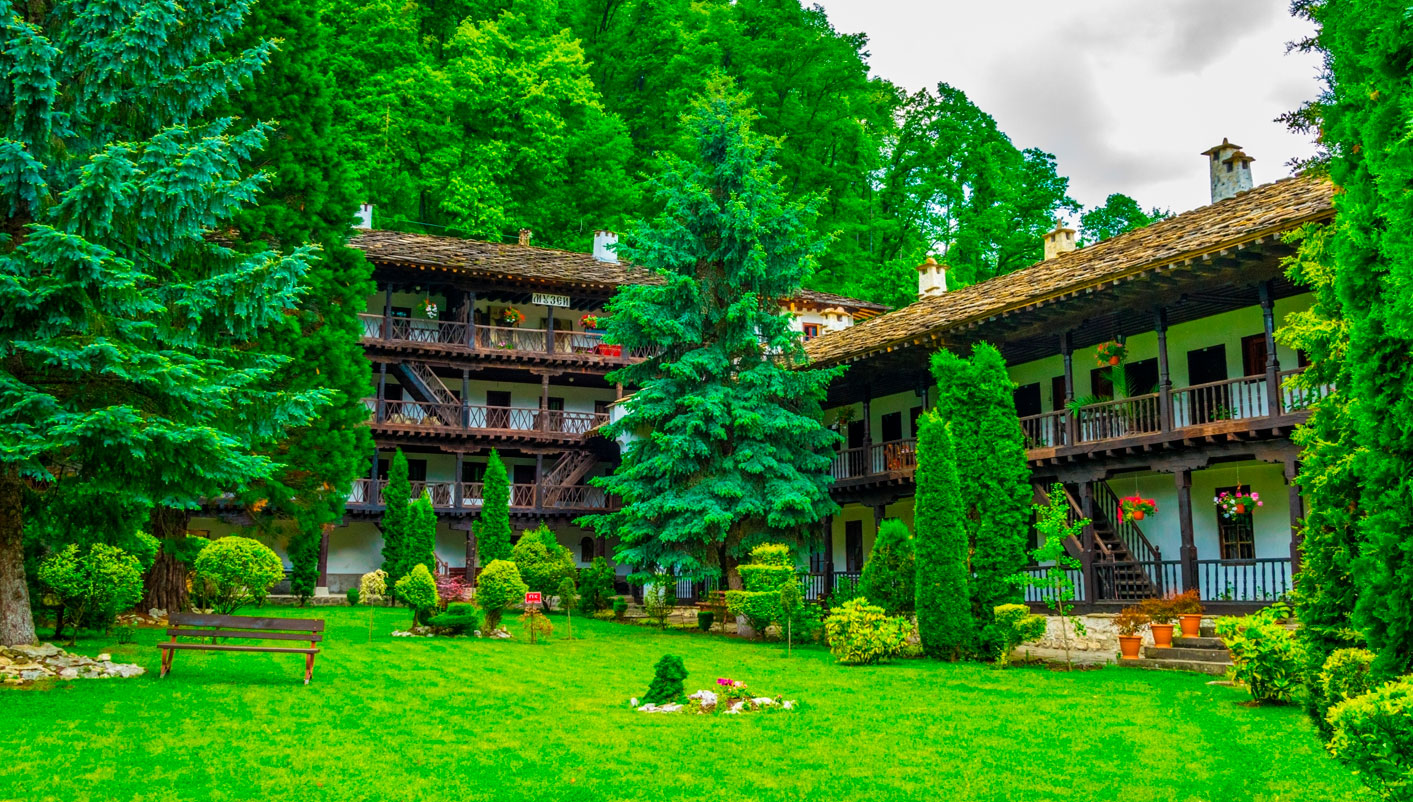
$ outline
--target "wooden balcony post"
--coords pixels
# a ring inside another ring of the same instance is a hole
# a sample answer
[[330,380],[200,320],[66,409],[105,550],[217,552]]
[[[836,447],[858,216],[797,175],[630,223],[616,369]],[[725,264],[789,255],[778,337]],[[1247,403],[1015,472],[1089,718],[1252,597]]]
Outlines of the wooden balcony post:
[[1191,471],[1183,467],[1174,473],[1178,496],[1178,508],[1180,532],[1180,571],[1183,590],[1193,589],[1198,587],[1197,566],[1197,553],[1195,545],[1192,512],[1191,483]]
[[1098,589],[1096,585],[1095,557],[1096,547],[1096,534],[1092,523],[1094,515],[1092,484],[1087,480],[1080,484],[1080,501],[1081,513],[1086,520],[1091,522],[1084,527],[1082,534],[1081,568],[1083,577],[1084,592],[1081,601],[1092,603],[1099,599]]
[[[469,392],[469,370],[462,369],[462,384],[460,402],[460,412],[461,424],[463,428],[470,429]],[[460,466],[458,463],[458,481],[460,481]]]
[[542,391],[539,406],[538,424],[537,428],[541,431],[549,431],[551,427],[549,426],[548,417],[548,405],[550,386],[550,377],[548,373],[542,374]]
[[392,318],[391,312],[392,294],[392,288],[390,282],[385,289],[384,319],[382,326],[382,333],[384,341],[392,339],[392,328],[391,324]]
[[1159,395],[1160,431],[1169,433],[1173,428],[1172,386],[1170,372],[1167,335],[1168,322],[1165,308],[1159,307],[1155,314],[1155,327],[1158,349],[1159,385],[1158,389]]
[[1060,348],[1063,359],[1065,395],[1065,412],[1064,417],[1065,433],[1065,445],[1073,447],[1078,444],[1078,421],[1074,413],[1068,407],[1075,400],[1073,369],[1073,356],[1072,337],[1070,332],[1064,332],[1060,338]]
[[555,307],[546,305],[546,329],[545,333],[546,339],[546,353],[554,354],[554,336],[555,326],[554,313]]
[[468,523],[466,534],[465,577],[468,581],[473,581],[476,577],[477,549],[477,541],[473,526]]
[[1291,530],[1290,549],[1292,576],[1300,570],[1303,538],[1302,520],[1304,516],[1303,502],[1296,479],[1299,472],[1299,464],[1295,457],[1289,457],[1284,464],[1284,475],[1288,488],[1289,512]]
[[371,455],[370,484],[370,492],[365,498],[365,503],[370,504],[374,504],[376,497],[376,484],[378,480],[379,454],[376,444]]
[[379,365],[380,373],[377,397],[375,404],[375,418],[377,422],[382,422],[386,419],[385,404],[385,398],[387,371],[387,363],[382,361]]
[[834,575],[833,529],[833,516],[827,516],[822,519],[824,558],[824,593],[827,594],[833,591]]
[[1274,334],[1274,320],[1273,299],[1271,281],[1260,282],[1259,289],[1260,305],[1263,317],[1264,339],[1266,351],[1266,377],[1268,414],[1273,417],[1281,415],[1282,411],[1279,374],[1280,370]]
[[458,511],[463,509],[464,492],[463,481],[463,466],[464,454],[458,451],[455,456],[455,460],[454,479],[452,487],[452,498],[453,508]]
[[473,291],[468,291],[466,298],[466,345],[470,348],[475,349],[475,311],[476,293]]
[[533,495],[533,507],[537,510],[542,509],[542,500],[544,469],[544,457],[543,453],[536,453],[535,480]]

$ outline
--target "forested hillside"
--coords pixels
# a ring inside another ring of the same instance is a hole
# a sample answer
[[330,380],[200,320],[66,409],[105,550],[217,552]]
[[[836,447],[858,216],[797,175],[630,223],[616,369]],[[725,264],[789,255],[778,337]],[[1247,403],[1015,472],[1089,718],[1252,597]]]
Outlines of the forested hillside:
[[960,89],[944,84],[912,95],[870,72],[866,38],[834,30],[822,9],[784,0],[322,0],[332,39],[330,70],[342,110],[336,132],[364,197],[376,206],[379,226],[513,242],[519,228],[532,229],[535,244],[587,251],[595,228],[617,228],[651,213],[652,200],[642,189],[660,150],[674,146],[682,112],[714,76],[725,74],[749,97],[759,117],[758,130],[778,139],[781,173],[790,196],[822,195],[818,229],[834,239],[808,285],[898,306],[915,299],[915,266],[929,254],[946,254],[954,287],[1014,270],[1040,259],[1040,237],[1058,213],[1079,211],[1050,153],[1017,147]]

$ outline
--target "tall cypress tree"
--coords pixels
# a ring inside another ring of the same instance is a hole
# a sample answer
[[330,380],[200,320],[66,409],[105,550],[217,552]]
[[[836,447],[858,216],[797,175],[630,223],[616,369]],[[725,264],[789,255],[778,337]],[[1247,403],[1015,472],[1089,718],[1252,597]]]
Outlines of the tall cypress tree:
[[[179,5],[133,0],[102,5],[65,0],[3,9],[6,46],[0,54],[0,101],[7,127],[0,141],[0,191],[6,216],[0,246],[0,620],[0,643],[33,640],[21,553],[22,490],[27,481],[42,489],[58,471],[118,498],[164,509],[194,509],[202,499],[268,476],[275,466],[256,451],[310,418],[321,395],[268,392],[270,378],[284,361],[257,346],[258,335],[297,303],[310,252],[237,254],[207,235],[256,197],[263,179],[245,166],[271,132],[267,124],[208,118],[209,107],[260,70],[274,46],[266,41],[220,59],[210,57],[241,24],[251,3],[196,0]],[[171,568],[177,559],[166,546],[157,563]]]
[[955,661],[974,648],[974,629],[968,580],[968,542],[963,520],[961,491],[953,445],[948,426],[935,411],[928,411],[919,418],[914,516],[916,563],[916,612],[921,643],[927,655]]
[[480,518],[476,525],[478,554],[482,567],[495,560],[509,560],[511,556],[511,542],[512,534],[509,516],[510,486],[506,468],[497,451],[493,448],[489,455],[486,472],[483,478],[483,495]]
[[389,587],[406,574],[405,556],[411,517],[411,487],[408,475],[408,463],[401,449],[397,449],[389,466],[388,481],[383,493],[384,512],[379,525],[383,536],[382,556],[383,560],[382,568],[387,574],[387,583]]
[[752,131],[752,113],[720,82],[695,103],[684,122],[686,157],[667,156],[654,188],[663,213],[633,233],[625,250],[634,261],[657,271],[663,284],[623,287],[609,305],[608,339],[630,349],[655,349],[659,356],[619,370],[609,379],[639,386],[622,419],[608,428],[609,435],[646,430],[653,433],[630,442],[614,475],[594,482],[625,501],[621,510],[584,519],[600,534],[618,539],[618,559],[634,566],[640,576],[662,568],[680,576],[701,578],[726,572],[732,588],[740,587],[734,561],[763,541],[806,537],[820,518],[838,509],[828,494],[830,458],[839,436],[823,427],[821,405],[827,386],[841,371],[798,369],[804,362],[802,343],[778,301],[796,293],[824,244],[811,232],[815,204],[791,202],[775,178],[770,142]]
[[304,281],[310,289],[298,305],[260,338],[261,348],[291,357],[274,380],[279,386],[296,390],[327,388],[332,401],[311,424],[294,431],[278,448],[279,473],[250,491],[251,496],[268,500],[256,522],[275,528],[292,518],[294,531],[290,551],[297,579],[314,581],[320,541],[326,525],[340,519],[354,479],[362,474],[373,446],[362,398],[370,393],[368,364],[358,340],[362,334],[357,316],[373,290],[370,262],[345,245],[359,198],[351,182],[347,163],[348,143],[340,140],[334,124],[335,102],[329,69],[331,35],[321,20],[318,0],[262,0],[258,11],[232,43],[236,49],[268,38],[283,43],[250,89],[228,102],[229,112],[242,118],[278,121],[276,131],[261,153],[261,163],[270,179],[260,204],[237,215],[234,227],[249,249],[309,242],[322,246],[322,257],[312,263]]
[[1032,491],[1023,438],[1014,403],[1013,387],[1000,352],[988,343],[977,343],[969,360],[942,350],[932,356],[932,372],[939,385],[938,413],[947,421],[952,436],[958,477],[968,477],[960,490],[970,549],[971,594],[975,632],[984,633],[993,620],[995,606],[1021,602],[1023,591],[1009,580],[1026,566],[1025,548]]
[[406,540],[406,547],[403,559],[404,573],[409,573],[417,565],[423,565],[431,572],[436,573],[435,543],[437,520],[433,504],[430,496],[425,490],[422,495],[411,505]]

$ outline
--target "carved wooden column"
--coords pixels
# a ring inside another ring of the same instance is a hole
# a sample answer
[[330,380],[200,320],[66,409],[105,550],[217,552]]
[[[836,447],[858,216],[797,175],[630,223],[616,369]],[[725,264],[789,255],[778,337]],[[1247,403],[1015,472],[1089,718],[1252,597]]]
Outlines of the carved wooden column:
[[1172,383],[1171,383],[1167,335],[1168,322],[1166,310],[1160,307],[1155,314],[1155,330],[1157,335],[1159,378],[1160,427],[1162,432],[1170,432],[1173,428]]
[[542,509],[542,492],[544,469],[544,457],[543,453],[537,453],[535,467],[535,482],[533,496],[533,505],[536,510]]
[[833,516],[827,516],[823,519],[824,555],[824,582],[823,593],[827,594],[832,592],[834,585],[834,570]]
[[555,326],[554,313],[555,307],[546,305],[546,353],[554,353],[554,334]]
[[468,523],[466,535],[466,548],[464,578],[472,582],[476,578],[477,550],[477,540],[473,526]]
[[382,335],[384,340],[388,340],[392,339],[392,327],[391,323],[392,319],[391,309],[392,297],[392,288],[390,282],[385,289],[384,319],[382,325]]
[[1266,377],[1268,414],[1273,417],[1281,414],[1282,410],[1279,374],[1280,370],[1274,336],[1274,320],[1272,286],[1270,281],[1262,281],[1259,286],[1259,296],[1263,319],[1264,337],[1266,352]]
[[1197,558],[1197,551],[1195,546],[1192,511],[1191,484],[1191,470],[1185,468],[1177,470],[1174,474],[1178,498],[1178,508],[1180,532],[1180,571],[1183,590],[1190,590],[1198,587]]
[[375,404],[375,418],[377,422],[382,422],[386,419],[385,404],[386,394],[385,396],[387,372],[387,362],[379,362],[379,369],[380,374],[379,379],[377,397]]
[[1075,399],[1073,369],[1073,353],[1071,333],[1066,332],[1060,336],[1060,348],[1064,366],[1065,406],[1064,424],[1065,430],[1065,445],[1074,447],[1078,442],[1078,424],[1076,416],[1068,407]]
[[463,508],[464,491],[463,484],[463,466],[464,454],[458,451],[455,456],[455,462],[452,501],[454,509],[459,513]]
[[[470,428],[469,391],[469,370],[463,369],[462,375],[460,403],[461,407],[460,411],[461,423],[463,428]],[[458,482],[460,475],[458,465]]]

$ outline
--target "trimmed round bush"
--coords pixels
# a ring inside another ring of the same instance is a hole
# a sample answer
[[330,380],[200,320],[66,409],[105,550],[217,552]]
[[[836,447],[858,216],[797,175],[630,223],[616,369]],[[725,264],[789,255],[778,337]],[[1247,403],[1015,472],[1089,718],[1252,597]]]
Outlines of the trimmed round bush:
[[500,625],[501,618],[505,610],[518,603],[522,603],[529,586],[523,581],[515,563],[505,560],[493,560],[482,571],[477,581],[475,598],[484,613],[486,630],[493,633]]
[[863,569],[859,590],[871,603],[883,607],[889,615],[899,615],[912,612],[915,606],[915,562],[913,536],[904,522],[896,519],[882,521],[875,544]]
[[845,603],[834,610],[824,624],[830,650],[838,662],[846,664],[871,664],[900,655],[906,647],[910,626],[906,619],[899,617],[889,617],[881,607],[870,605],[864,600],[856,599]]
[[474,605],[463,603],[453,603],[448,605],[447,611],[431,617],[427,622],[430,626],[445,630],[452,635],[465,635],[473,633],[480,628],[482,621],[482,611]]
[[236,536],[216,539],[201,550],[194,563],[194,585],[200,588],[199,597],[218,614],[229,615],[242,606],[257,605],[263,602],[269,590],[285,576],[283,563],[273,550],[254,539]]
[[419,563],[405,576],[395,583],[395,597],[407,605],[413,612],[415,624],[425,623],[429,615],[438,607],[439,601],[435,579],[425,565]]
[[346,592],[346,596],[349,606],[356,606],[359,604],[360,596],[359,588],[355,587],[350,587]]
[[1333,706],[1327,718],[1333,729],[1328,751],[1356,772],[1362,781],[1384,799],[1393,802],[1408,802],[1413,799],[1413,674]]

